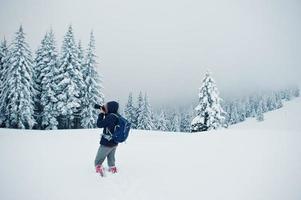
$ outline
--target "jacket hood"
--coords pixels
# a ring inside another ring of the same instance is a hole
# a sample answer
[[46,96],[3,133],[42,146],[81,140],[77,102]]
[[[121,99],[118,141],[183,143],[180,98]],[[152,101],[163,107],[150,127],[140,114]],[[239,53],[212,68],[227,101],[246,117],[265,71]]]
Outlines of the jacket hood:
[[111,102],[107,102],[107,103],[106,106],[107,104],[108,113],[117,113],[119,106],[118,102],[114,101],[109,101]]

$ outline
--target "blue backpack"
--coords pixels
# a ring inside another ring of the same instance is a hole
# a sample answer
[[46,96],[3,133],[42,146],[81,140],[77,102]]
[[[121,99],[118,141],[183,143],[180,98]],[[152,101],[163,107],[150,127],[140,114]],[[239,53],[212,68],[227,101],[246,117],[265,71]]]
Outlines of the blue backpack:
[[128,137],[130,131],[131,125],[131,123],[129,122],[123,117],[119,115],[112,113],[114,115],[118,118],[118,122],[114,129],[114,132],[112,134],[112,139],[117,143],[121,143],[125,141]]

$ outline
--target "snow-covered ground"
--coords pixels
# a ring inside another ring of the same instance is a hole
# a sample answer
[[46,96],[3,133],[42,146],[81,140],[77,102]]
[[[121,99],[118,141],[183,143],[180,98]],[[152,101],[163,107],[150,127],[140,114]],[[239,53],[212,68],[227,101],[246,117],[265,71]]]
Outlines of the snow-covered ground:
[[286,103],[281,109],[265,114],[265,121],[261,122],[251,119],[246,122],[222,130],[195,134],[165,133],[146,131],[133,131],[127,143],[119,146],[117,154],[117,165],[120,173],[102,178],[95,174],[93,164],[95,154],[97,150],[100,130],[71,130],[43,131],[0,129],[0,200],[7,200],[79,200],[88,199],[121,200],[197,199],[262,200],[301,200],[301,119],[301,97]]

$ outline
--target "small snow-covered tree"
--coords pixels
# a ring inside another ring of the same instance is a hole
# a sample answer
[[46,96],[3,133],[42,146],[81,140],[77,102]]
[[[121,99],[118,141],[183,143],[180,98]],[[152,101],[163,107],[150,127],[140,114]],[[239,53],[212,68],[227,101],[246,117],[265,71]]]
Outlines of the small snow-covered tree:
[[267,111],[270,111],[276,109],[276,101],[274,93],[273,93],[267,97],[267,103],[266,101]]
[[167,125],[168,131],[173,131],[173,122],[172,124],[174,112],[173,111],[171,108],[165,108],[166,123]]
[[36,109],[39,113],[37,118],[40,123],[40,129],[58,129],[58,122],[57,117],[59,116],[59,112],[57,109],[58,95],[60,95],[56,89],[56,83],[55,81],[58,74],[59,67],[58,60],[58,55],[55,42],[54,34],[51,29],[51,31],[45,35],[38,50],[37,50],[36,54],[35,77],[35,87],[37,90],[36,98],[36,103],[35,105],[39,107]]
[[0,102],[5,102],[5,114],[7,117],[6,123],[6,127],[17,128],[25,129],[23,128],[31,129],[36,122],[33,116],[34,112],[34,104],[33,97],[34,93],[33,82],[33,65],[32,56],[28,44],[26,43],[25,36],[21,25],[19,29],[16,33],[14,41],[13,41],[6,60],[7,69],[6,70],[7,76],[3,85],[3,90],[1,93],[1,98]]
[[82,97],[81,126],[85,128],[92,128],[96,126],[96,121],[98,113],[98,112],[94,107],[95,104],[103,104],[104,102],[104,97],[102,83],[100,76],[96,69],[97,66],[95,50],[95,41],[94,37],[93,32],[91,32],[90,37],[90,43],[89,41],[87,52],[85,64],[83,68],[83,77],[85,84],[84,89],[82,92]]
[[277,109],[281,108],[282,106],[283,108],[283,101],[282,103],[281,92],[280,94],[279,92],[275,94],[276,106]]
[[239,122],[239,117],[240,117],[238,112],[237,105],[235,102],[231,102],[233,103],[230,103],[229,121],[229,125],[235,124]]
[[300,95],[300,90],[298,86],[294,86],[293,91],[294,98],[295,97],[299,97]]
[[58,74],[56,78],[56,86],[57,91],[59,91],[57,108],[60,112],[59,122],[60,124],[60,128],[76,128],[74,119],[79,112],[79,108],[81,105],[81,93],[84,89],[84,84],[80,61],[78,57],[78,50],[74,37],[72,26],[69,26],[68,30],[65,36],[64,36],[61,55],[60,62],[59,70]]
[[137,104],[136,111],[136,115],[137,127],[138,125],[138,119],[144,108],[144,101],[142,92],[140,91],[138,96],[136,106]]
[[258,107],[257,106],[256,116],[256,120],[259,121],[263,121],[264,120],[263,109],[263,103],[264,102],[260,101]]
[[139,108],[139,113],[137,121],[137,129],[148,130],[152,130],[154,126],[153,127],[152,120],[151,116],[152,116],[150,104],[149,105],[147,94],[145,94],[145,96],[142,100],[142,102]]
[[156,129],[159,130],[164,131],[168,131],[166,116],[164,111],[162,110],[159,116],[158,117],[157,121],[156,122]]
[[215,82],[210,75],[211,74],[207,71],[204,79],[203,80],[201,88],[200,86],[199,97],[199,103],[197,107],[195,109],[197,112],[197,116],[193,119],[191,124],[192,128],[192,131],[196,132],[201,131],[206,131],[212,129],[216,129],[222,126],[224,122],[224,112],[220,104],[222,100],[219,96],[219,92],[216,86]]
[[172,112],[171,110],[170,116],[170,120],[169,118],[170,124],[170,131],[175,132],[180,132],[180,121],[179,114],[173,110]]
[[190,122],[191,124],[192,117],[191,113],[186,111],[187,112],[181,112],[180,125],[180,131],[183,132],[191,132],[191,127]]
[[132,93],[130,93],[128,98],[127,105],[126,103],[124,111],[125,117],[131,124],[131,127],[135,129],[137,126],[137,120],[136,111],[137,113],[135,106],[134,108],[133,99]]
[[[7,76],[6,70],[7,68],[6,61],[5,61],[8,55],[8,48],[6,40],[4,39],[0,44],[0,98],[2,95],[2,90],[4,90],[5,81]],[[6,118],[7,118],[5,114],[6,106],[6,99],[3,98],[1,102],[0,100],[0,127],[5,127],[5,122]],[[1,101],[1,97],[0,99]]]
[[238,108],[239,122],[245,121],[246,117],[246,108],[247,110],[246,106],[242,100],[237,100]]
[[172,125],[172,131],[175,132],[180,132],[180,119],[178,114],[175,114],[173,118]]

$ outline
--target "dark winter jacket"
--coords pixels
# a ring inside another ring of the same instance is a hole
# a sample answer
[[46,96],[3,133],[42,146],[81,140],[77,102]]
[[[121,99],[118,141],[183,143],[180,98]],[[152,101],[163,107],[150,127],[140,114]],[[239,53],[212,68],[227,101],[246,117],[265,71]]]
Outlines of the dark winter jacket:
[[110,138],[110,134],[114,132],[114,129],[118,122],[118,118],[115,114],[120,115],[117,113],[119,105],[117,102],[113,101],[106,103],[108,111],[106,114],[102,113],[99,114],[97,122],[97,127],[102,128],[103,128],[103,134],[101,138],[100,143],[102,145],[111,147],[114,146],[118,145],[118,143],[116,143],[111,139],[106,139],[108,135]]

